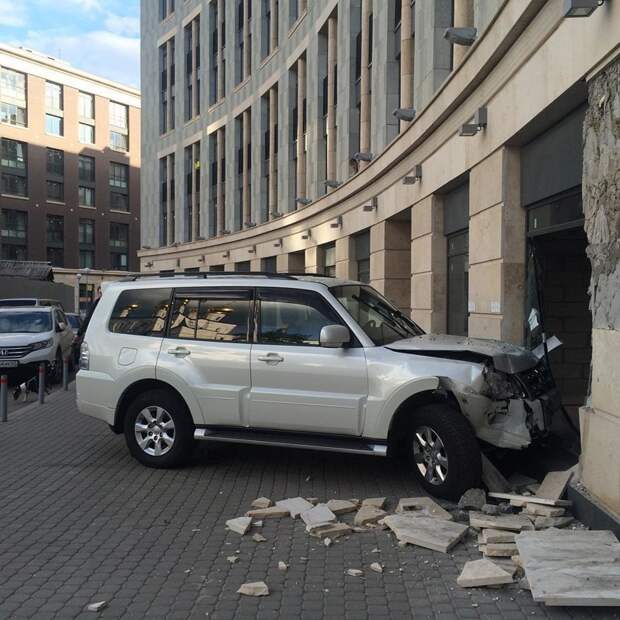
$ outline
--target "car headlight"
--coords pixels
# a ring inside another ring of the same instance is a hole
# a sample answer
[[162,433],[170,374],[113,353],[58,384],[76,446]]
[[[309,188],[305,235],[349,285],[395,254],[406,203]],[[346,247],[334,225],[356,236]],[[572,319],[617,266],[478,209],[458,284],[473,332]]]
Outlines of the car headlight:
[[52,346],[53,344],[53,339],[48,339],[48,340],[36,342],[31,345],[32,349],[32,351],[35,351],[48,348]]

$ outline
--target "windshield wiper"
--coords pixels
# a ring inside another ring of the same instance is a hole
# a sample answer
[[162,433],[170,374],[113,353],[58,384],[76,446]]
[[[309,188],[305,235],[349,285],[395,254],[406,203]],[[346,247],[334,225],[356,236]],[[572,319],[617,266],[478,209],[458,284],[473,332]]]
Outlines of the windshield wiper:
[[412,332],[404,325],[398,321],[392,312],[377,305],[367,302],[356,295],[352,295],[352,299],[372,309],[389,323],[391,328],[402,336],[406,336]]

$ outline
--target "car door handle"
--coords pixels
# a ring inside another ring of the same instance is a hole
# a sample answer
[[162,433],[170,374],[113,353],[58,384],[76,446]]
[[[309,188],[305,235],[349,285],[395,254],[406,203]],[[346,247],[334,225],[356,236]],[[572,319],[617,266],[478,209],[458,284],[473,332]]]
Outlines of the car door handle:
[[276,353],[269,353],[265,355],[260,355],[256,358],[260,361],[268,363],[279,363],[284,361],[284,357]]
[[190,350],[184,347],[178,347],[174,348],[168,349],[168,353],[177,357],[185,357],[191,354]]

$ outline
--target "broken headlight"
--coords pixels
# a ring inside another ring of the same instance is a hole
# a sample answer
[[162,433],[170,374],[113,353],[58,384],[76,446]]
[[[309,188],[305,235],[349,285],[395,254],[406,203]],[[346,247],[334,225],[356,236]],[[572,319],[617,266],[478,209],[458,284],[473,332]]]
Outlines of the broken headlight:
[[487,367],[485,374],[485,378],[487,386],[486,395],[493,400],[506,400],[525,397],[523,390],[515,379],[510,375]]

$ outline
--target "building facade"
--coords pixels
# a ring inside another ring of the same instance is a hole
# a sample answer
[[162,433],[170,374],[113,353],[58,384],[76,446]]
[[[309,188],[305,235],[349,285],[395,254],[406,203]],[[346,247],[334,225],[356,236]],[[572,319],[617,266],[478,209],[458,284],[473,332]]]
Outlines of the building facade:
[[[163,0],[142,5],[142,81],[144,94],[142,248],[139,254],[142,271],[316,271],[369,281],[428,331],[494,338],[534,346],[554,333],[564,345],[550,353],[551,364],[572,422],[595,430],[582,434],[584,479],[593,496],[620,513],[620,478],[600,475],[602,465],[620,473],[620,451],[607,451],[605,461],[595,448],[604,431],[606,445],[620,445],[620,406],[618,394],[593,406],[594,386],[611,370],[593,348],[589,287],[597,272],[591,263],[592,229],[617,230],[618,193],[608,192],[609,212],[590,226],[584,214],[584,118],[606,113],[610,118],[600,129],[618,133],[618,91],[589,97],[593,84],[619,64],[620,18],[618,3],[576,0],[256,0]],[[609,136],[598,134],[588,158],[606,154],[599,190],[618,172],[610,168]],[[608,307],[616,322],[594,332],[594,346],[607,352],[617,331],[618,301]],[[596,285],[611,287],[611,275]]]
[[[140,234],[139,206],[140,202],[140,93],[136,90],[75,69],[62,61],[24,49],[0,44],[0,125],[1,159],[0,216],[1,220],[0,255],[3,260],[46,261],[59,270],[119,272],[136,269]],[[88,298],[94,292],[89,288],[82,291]]]

